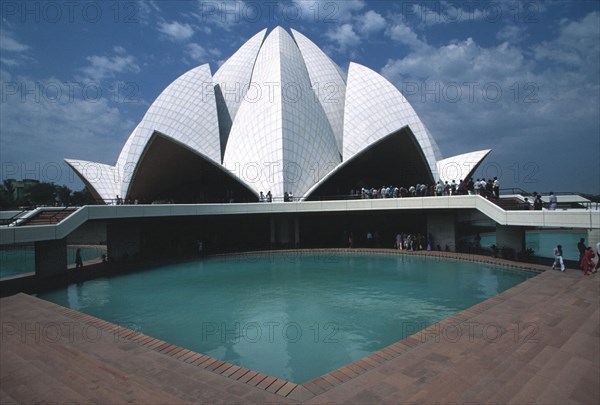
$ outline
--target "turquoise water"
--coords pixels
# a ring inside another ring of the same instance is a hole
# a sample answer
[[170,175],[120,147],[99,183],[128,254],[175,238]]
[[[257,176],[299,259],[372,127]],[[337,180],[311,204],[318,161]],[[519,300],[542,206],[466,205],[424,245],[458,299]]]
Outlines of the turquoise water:
[[[526,247],[534,250],[535,256],[553,258],[553,251],[556,245],[561,244],[563,248],[563,257],[568,260],[578,260],[579,254],[577,247],[580,238],[586,239],[586,244],[590,242],[587,239],[587,232],[530,232],[526,232]],[[496,238],[494,234],[481,235],[481,246],[487,248],[496,243]]]
[[[0,278],[18,275],[30,272],[35,272],[35,256],[33,247],[28,248],[20,247],[9,249],[0,249]],[[106,254],[106,246],[98,246],[96,247],[82,247],[82,257],[84,262],[88,260],[99,258],[102,254]],[[68,265],[74,265],[77,246],[67,246],[67,261]]]
[[322,254],[294,253],[213,258],[191,263],[171,265],[136,273],[95,280],[39,295],[44,299],[57,303],[216,358],[297,383],[302,383],[363,357],[524,281],[533,274],[506,270],[488,265],[444,260],[428,257],[392,255]]

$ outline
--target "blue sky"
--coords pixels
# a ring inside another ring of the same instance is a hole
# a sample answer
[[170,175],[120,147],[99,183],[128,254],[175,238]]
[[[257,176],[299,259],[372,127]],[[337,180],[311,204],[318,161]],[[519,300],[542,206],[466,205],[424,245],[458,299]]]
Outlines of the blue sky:
[[502,187],[516,187],[531,191],[572,191],[600,193],[600,7],[598,1],[315,1],[115,1],[63,2],[3,0],[0,4],[0,158],[2,178],[36,178],[80,189],[83,185],[61,160],[66,157],[113,164],[130,133],[158,94],[181,74],[198,65],[209,63],[212,73],[255,32],[280,25],[303,32],[345,70],[352,60],[381,73],[404,93],[436,139],[444,157],[480,149],[493,149],[477,176],[500,176]]

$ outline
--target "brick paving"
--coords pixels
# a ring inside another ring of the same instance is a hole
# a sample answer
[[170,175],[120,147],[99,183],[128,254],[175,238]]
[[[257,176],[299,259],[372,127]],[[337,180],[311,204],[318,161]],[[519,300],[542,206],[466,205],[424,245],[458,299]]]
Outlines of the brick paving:
[[[571,270],[564,273],[548,271],[473,307],[366,357],[304,384],[299,385],[224,362],[114,325],[108,322],[23,294],[0,299],[2,342],[0,349],[0,403],[48,402],[143,403],[387,403],[495,403],[600,404],[600,275],[584,277],[580,271]],[[519,264],[489,258],[436,252],[440,256],[523,267]],[[531,269],[540,271],[543,267],[527,265]]]

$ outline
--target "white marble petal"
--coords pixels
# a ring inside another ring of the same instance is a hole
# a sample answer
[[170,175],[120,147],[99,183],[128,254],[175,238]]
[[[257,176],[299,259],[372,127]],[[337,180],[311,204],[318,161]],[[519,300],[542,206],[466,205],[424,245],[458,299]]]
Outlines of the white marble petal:
[[348,75],[344,115],[344,131],[343,160],[347,160],[372,143],[401,128],[408,125],[414,134],[422,149],[434,178],[436,178],[436,166],[439,150],[426,128],[412,107],[399,90],[383,77],[369,68],[351,62]]
[[115,199],[119,192],[120,181],[115,166],[88,161],[69,159],[64,160],[78,175],[87,186],[92,188],[91,192],[95,198],[99,198],[108,203]]
[[485,150],[475,151],[447,158],[437,162],[437,169],[439,177],[443,182],[447,181],[450,182],[454,180],[456,182],[467,179],[472,176],[476,169],[492,150],[487,149]]
[[217,95],[217,106],[219,118],[219,122],[222,152],[224,152],[227,141],[231,128],[232,123],[243,100],[248,90],[256,58],[264,39],[267,30],[263,29],[240,47],[231,57],[224,62],[214,75],[215,90]]
[[134,130],[127,141],[118,159],[117,167],[121,176],[121,195],[127,196],[130,182],[144,150],[153,133],[156,131],[186,146],[195,152],[208,158],[217,163],[221,162],[221,155],[217,113],[213,82],[209,66],[202,65],[185,73],[168,86],[158,97],[150,107],[142,120]]
[[340,155],[342,154],[343,146],[343,131],[344,105],[346,86],[341,70],[325,53],[306,37],[300,33],[292,29],[292,33],[300,50],[309,74],[311,85],[328,118],[334,134]]
[[232,127],[224,157],[224,165],[257,192],[270,190],[275,197],[281,197],[286,190],[298,197],[304,196],[308,189],[341,161],[332,129],[325,113],[311,88],[309,76],[298,47],[286,31],[279,27],[271,32],[261,47],[251,80],[257,87],[253,97],[246,97],[242,103]]

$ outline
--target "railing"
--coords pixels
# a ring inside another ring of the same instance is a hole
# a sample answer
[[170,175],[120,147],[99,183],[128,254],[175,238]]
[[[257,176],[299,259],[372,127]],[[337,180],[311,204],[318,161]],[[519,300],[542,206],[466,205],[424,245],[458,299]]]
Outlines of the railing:
[[57,219],[57,217],[67,211],[73,211],[73,212],[78,208],[76,207],[71,207],[67,206],[57,212],[50,218],[48,220],[49,223],[56,223],[60,222],[60,221],[65,218]]
[[14,222],[18,220],[21,216],[30,211],[28,210],[21,210],[16,214],[9,218],[1,219],[0,220],[0,226],[5,226],[9,225]]
[[[216,204],[241,203],[299,202],[303,200],[306,196],[295,196],[287,197],[272,196],[270,201],[267,201],[266,196],[260,202],[258,197],[229,200],[221,199],[212,199],[178,202],[171,200],[156,200],[149,203],[130,199],[108,199],[98,203],[108,205],[136,205],[140,204],[163,205],[194,204]],[[519,188],[500,189],[500,199],[488,198],[488,200],[507,210],[527,210],[524,200],[516,201],[508,205],[506,197],[512,195],[518,198],[517,196],[527,197],[533,210],[533,201],[532,194]],[[410,198],[417,197],[438,197],[428,193],[424,194],[410,195],[401,195],[397,197],[370,197],[364,198],[361,193],[356,194],[345,194],[314,196],[308,196],[307,201],[331,201],[348,200],[371,199]],[[561,203],[559,199],[559,204],[558,208],[574,208],[599,209],[600,202],[584,201]],[[575,193],[561,192],[557,192],[556,195],[580,195]],[[543,202],[543,208],[548,208],[549,202]],[[469,195],[467,194],[453,194],[456,195]],[[498,204],[499,200],[505,202]],[[548,193],[542,193],[542,195],[548,195]]]

